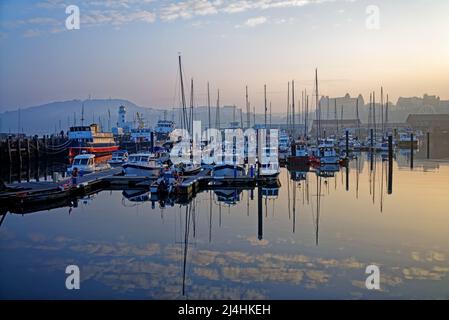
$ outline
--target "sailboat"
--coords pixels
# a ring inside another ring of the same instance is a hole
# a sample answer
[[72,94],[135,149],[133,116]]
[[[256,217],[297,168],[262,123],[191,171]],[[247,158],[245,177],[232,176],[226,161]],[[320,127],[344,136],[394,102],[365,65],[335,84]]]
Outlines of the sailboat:
[[189,130],[190,137],[190,159],[188,160],[182,161],[175,166],[179,173],[184,176],[196,174],[201,171],[201,164],[193,162],[193,110],[194,106],[193,95],[193,78],[191,81],[191,90],[190,111],[190,115],[187,115],[187,110],[186,106],[183,79],[182,66],[181,57],[179,54],[178,59],[179,63],[180,79],[181,86],[182,104],[183,118],[182,125],[183,129]]

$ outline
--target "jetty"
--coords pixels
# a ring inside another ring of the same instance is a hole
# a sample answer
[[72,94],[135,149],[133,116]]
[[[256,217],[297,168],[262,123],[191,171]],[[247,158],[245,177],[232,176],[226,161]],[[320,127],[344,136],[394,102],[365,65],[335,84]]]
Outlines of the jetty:
[[[0,191],[0,207],[4,210],[7,208],[22,208],[21,210],[27,211],[37,206],[40,208],[50,208],[57,204],[70,205],[70,199],[83,197],[90,194],[104,190],[117,190],[133,188],[138,189],[149,190],[155,180],[145,176],[124,176],[121,167],[116,167],[105,170],[83,175],[77,178],[76,184],[72,184],[70,176],[59,181],[50,182],[48,181],[33,181],[21,183],[3,184]],[[274,185],[280,186],[278,178],[260,176],[256,175],[245,175],[237,177],[212,177],[212,168],[206,167],[195,175],[180,177],[179,181],[174,185],[172,196],[179,197],[185,199],[189,199],[204,190],[234,188],[251,189],[259,186]]]

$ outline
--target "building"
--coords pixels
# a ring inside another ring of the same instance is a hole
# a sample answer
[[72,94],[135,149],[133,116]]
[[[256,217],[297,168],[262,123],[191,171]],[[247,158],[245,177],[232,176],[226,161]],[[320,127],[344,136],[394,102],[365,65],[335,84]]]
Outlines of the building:
[[365,103],[362,94],[355,98],[351,97],[348,93],[343,97],[338,97],[332,98],[328,96],[322,96],[319,102],[321,109],[321,120],[330,120],[341,119],[341,115],[343,112],[343,118],[352,119],[357,119],[357,114],[356,110],[358,104],[359,110],[359,114],[361,113]]
[[407,118],[406,122],[411,128],[424,131],[435,130],[449,130],[449,114],[410,114]]
[[[357,135],[357,130],[361,128],[361,124],[360,120],[356,119],[346,119],[342,120],[320,120],[321,134],[324,136],[335,135],[339,135],[343,134],[347,130],[349,130],[351,134]],[[318,123],[315,119],[312,123],[311,128],[309,132],[310,135],[316,135]]]

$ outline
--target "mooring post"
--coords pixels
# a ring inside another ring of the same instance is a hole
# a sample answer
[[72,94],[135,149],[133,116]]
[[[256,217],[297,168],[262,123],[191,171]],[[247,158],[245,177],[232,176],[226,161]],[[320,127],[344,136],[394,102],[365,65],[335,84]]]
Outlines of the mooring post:
[[345,133],[346,137],[346,159],[349,159],[349,132],[347,129]]
[[262,207],[263,209],[262,200],[262,190],[261,186],[258,186],[258,239],[261,240],[263,239],[263,220]]
[[414,135],[412,132],[410,135],[410,168],[413,169],[414,165]]
[[17,142],[17,146],[18,164],[18,181],[20,184],[21,180],[22,162],[21,141],[20,137],[19,135]]
[[349,191],[349,161],[347,161],[346,166],[346,191]]
[[427,159],[430,159],[430,133],[428,130],[427,135]]
[[150,146],[152,152],[154,148],[154,133],[152,130],[150,133]]
[[38,136],[35,136],[34,141],[35,139],[35,161],[38,162],[39,160],[39,140]]
[[388,138],[388,183],[388,194],[392,194],[392,189],[393,169],[393,139],[392,135],[389,135]]
[[8,159],[8,164],[11,165],[12,163],[11,147],[11,142],[9,138],[7,140]]

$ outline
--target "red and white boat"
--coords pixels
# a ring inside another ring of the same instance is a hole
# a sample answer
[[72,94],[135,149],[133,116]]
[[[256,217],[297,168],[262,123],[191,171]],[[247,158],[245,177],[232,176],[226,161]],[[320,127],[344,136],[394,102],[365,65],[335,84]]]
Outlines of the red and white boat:
[[98,124],[92,124],[88,126],[80,126],[70,127],[68,134],[69,142],[69,158],[73,158],[77,155],[84,153],[93,154],[97,156],[106,156],[111,154],[119,149],[118,145],[115,141],[112,132],[100,132]]

